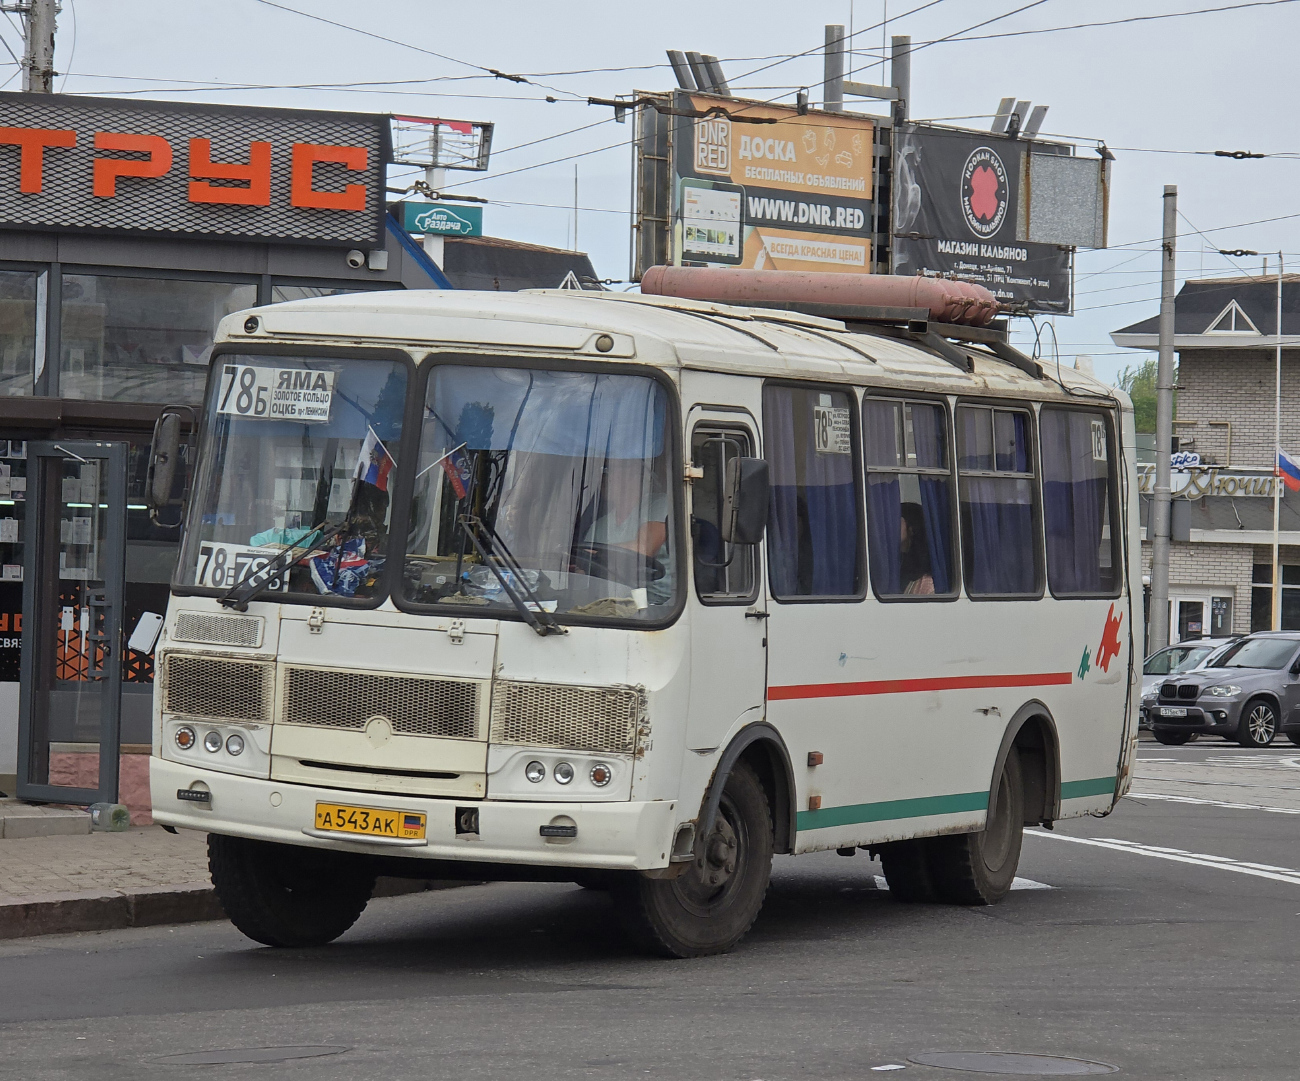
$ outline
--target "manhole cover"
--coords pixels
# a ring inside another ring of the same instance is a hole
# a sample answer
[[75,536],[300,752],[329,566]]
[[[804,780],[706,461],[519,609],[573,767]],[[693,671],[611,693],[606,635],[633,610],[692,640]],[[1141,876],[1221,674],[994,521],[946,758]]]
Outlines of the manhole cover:
[[913,1055],[909,1059],[912,1063],[975,1073],[1035,1076],[1074,1076],[1107,1074],[1117,1072],[1117,1067],[1100,1062],[1071,1058],[1018,1053],[958,1051],[954,1052],[930,1052]]
[[325,1045],[299,1045],[301,1046],[256,1047],[211,1050],[171,1055],[151,1060],[158,1064],[181,1065],[230,1064],[237,1063],[277,1063],[291,1060],[321,1057],[343,1053],[351,1049],[346,1047]]

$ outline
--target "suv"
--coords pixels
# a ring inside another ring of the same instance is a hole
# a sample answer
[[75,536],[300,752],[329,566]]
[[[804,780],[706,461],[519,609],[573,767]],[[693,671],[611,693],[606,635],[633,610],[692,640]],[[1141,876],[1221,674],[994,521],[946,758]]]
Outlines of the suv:
[[1268,632],[1246,636],[1215,656],[1204,668],[1171,676],[1160,684],[1155,702],[1148,708],[1154,737],[1164,745],[1182,745],[1199,733],[1219,734],[1249,747],[1269,746],[1279,730],[1300,746],[1300,724],[1293,720],[1284,726],[1280,718],[1292,718],[1300,704],[1300,632]]
[[1167,676],[1193,671],[1206,665],[1222,650],[1242,636],[1234,635],[1225,637],[1198,639],[1168,646],[1148,656],[1143,665],[1142,694],[1139,728],[1145,729],[1151,727],[1150,711],[1156,702],[1159,686]]

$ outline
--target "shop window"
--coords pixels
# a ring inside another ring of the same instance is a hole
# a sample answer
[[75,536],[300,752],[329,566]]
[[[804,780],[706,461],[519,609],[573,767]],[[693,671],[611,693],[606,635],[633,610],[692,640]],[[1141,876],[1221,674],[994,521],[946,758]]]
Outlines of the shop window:
[[255,284],[74,274],[62,278],[61,351],[58,394],[67,398],[197,405],[202,399],[213,341],[219,321],[227,314],[258,304]]
[[772,592],[777,599],[856,599],[862,595],[861,525],[856,464],[857,452],[852,395],[842,390],[771,385],[764,388],[764,424],[771,483],[768,540],[769,568]]
[[1115,596],[1119,585],[1118,537],[1110,527],[1114,473],[1107,417],[1101,412],[1044,408],[1039,418],[1043,479],[1043,511],[1048,581],[1054,595]]
[[[1270,563],[1253,564],[1252,571],[1251,616],[1251,632],[1272,630],[1272,568]],[[1282,595],[1281,630],[1300,630],[1300,566],[1282,565]]]
[[1040,591],[1041,559],[1035,537],[1035,485],[1029,414],[1024,411],[964,405],[957,411],[958,459],[964,573],[967,591],[973,597],[1033,596]]
[[933,402],[869,399],[864,404],[864,439],[867,474],[868,545],[872,585],[878,597],[949,595],[955,592],[954,538],[946,408]]
[[36,344],[38,275],[28,272],[0,271],[0,396],[28,395],[33,393]]
[[23,589],[23,545],[25,530],[27,445],[24,441],[0,439],[0,682],[19,682],[21,646]]

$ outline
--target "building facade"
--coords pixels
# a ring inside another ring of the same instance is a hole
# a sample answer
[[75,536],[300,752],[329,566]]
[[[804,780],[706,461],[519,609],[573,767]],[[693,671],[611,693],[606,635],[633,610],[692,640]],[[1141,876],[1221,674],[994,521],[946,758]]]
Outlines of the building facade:
[[[1186,282],[1176,297],[1174,346],[1179,360],[1175,412],[1174,506],[1170,560],[1170,641],[1270,628],[1272,624],[1272,564],[1274,460],[1277,347],[1281,341],[1281,447],[1300,452],[1300,277],[1287,277],[1281,282],[1282,320],[1278,326],[1278,278],[1244,277]],[[1279,522],[1282,587],[1281,623],[1285,629],[1300,629],[1300,495],[1282,488]],[[1158,316],[1112,332],[1113,342],[1122,347],[1154,351],[1158,344]],[[1154,457],[1138,462],[1143,492],[1153,485]],[[1150,542],[1143,539],[1144,568],[1150,569]]]

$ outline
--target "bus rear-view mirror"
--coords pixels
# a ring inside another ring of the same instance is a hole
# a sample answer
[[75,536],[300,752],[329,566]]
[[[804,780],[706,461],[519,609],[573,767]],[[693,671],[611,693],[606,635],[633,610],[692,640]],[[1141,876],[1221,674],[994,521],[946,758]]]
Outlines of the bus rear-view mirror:
[[736,456],[727,463],[723,505],[720,524],[721,539],[727,543],[748,545],[757,544],[762,538],[768,516],[769,488],[768,463],[762,459]]
[[156,510],[165,506],[171,501],[177,463],[179,457],[181,436],[181,419],[176,413],[164,412],[156,421],[151,446],[146,499],[151,509]]

